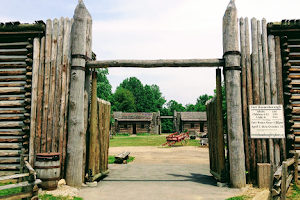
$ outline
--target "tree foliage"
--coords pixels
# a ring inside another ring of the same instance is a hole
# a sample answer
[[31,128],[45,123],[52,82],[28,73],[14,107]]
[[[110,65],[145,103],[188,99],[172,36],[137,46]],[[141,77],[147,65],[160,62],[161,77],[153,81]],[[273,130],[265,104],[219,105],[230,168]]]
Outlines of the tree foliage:
[[136,108],[135,101],[135,99],[132,93],[128,90],[121,87],[118,87],[118,88],[113,96],[112,101],[112,110],[117,111],[130,112],[134,112]]
[[108,69],[106,68],[100,68],[102,69],[97,69],[97,97],[105,100],[110,101],[112,100],[112,87],[107,78],[108,73]]

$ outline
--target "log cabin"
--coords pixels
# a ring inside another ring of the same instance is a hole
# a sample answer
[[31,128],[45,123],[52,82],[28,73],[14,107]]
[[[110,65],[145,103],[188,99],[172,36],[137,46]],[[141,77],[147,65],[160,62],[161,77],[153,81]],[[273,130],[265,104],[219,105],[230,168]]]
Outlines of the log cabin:
[[148,112],[138,112],[134,113],[120,112],[115,112],[113,113],[114,123],[114,133],[124,133],[133,134],[146,133],[155,134],[156,132],[155,125],[156,127],[157,116],[155,112],[154,113]]
[[180,121],[179,123],[181,128],[181,132],[183,132],[186,130],[190,132],[195,132],[198,136],[198,134],[202,134],[207,133],[207,119],[206,112],[180,112]]

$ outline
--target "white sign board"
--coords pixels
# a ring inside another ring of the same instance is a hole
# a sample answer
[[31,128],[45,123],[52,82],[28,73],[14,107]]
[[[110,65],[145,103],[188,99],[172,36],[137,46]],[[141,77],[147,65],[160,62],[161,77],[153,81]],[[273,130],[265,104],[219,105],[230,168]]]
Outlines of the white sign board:
[[282,105],[249,105],[250,125],[250,137],[256,139],[281,138],[285,138],[284,118],[283,113],[283,109]]

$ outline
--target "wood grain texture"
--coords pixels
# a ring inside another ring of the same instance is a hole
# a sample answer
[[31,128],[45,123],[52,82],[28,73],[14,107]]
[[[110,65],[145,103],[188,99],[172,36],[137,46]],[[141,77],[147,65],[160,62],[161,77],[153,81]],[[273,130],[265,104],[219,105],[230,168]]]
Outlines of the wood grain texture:
[[[83,149],[82,145],[77,144],[83,144],[84,126],[84,94],[85,72],[81,70],[75,69],[71,69],[70,87],[69,104],[68,132],[67,156],[66,171],[66,181],[68,185],[75,187],[81,187],[82,182],[82,178],[83,154]],[[72,30],[72,55],[78,54],[85,55],[86,51],[86,39],[87,17],[88,12],[82,2],[76,8],[74,16],[74,22]],[[78,66],[85,67],[85,60],[81,58],[72,58],[72,66]]]
[[41,148],[41,152],[47,152],[47,138],[48,112],[49,98],[50,82],[49,84],[50,78],[51,56],[52,27],[52,22],[49,18],[47,21],[46,28],[46,34],[45,53],[45,65],[44,78],[43,107],[43,118],[42,123]]
[[247,183],[251,182],[250,181],[250,176],[251,172],[250,165],[250,157],[249,138],[249,130],[248,113],[247,92],[247,78],[246,57],[246,43],[245,26],[245,22],[243,18],[240,18],[240,39],[241,59],[241,66],[242,74],[241,72],[242,86],[242,99],[243,119],[243,125],[244,137],[245,151],[245,155],[246,169],[248,172],[246,175]]
[[51,63],[50,74],[50,78],[49,85],[50,83],[49,96],[48,112],[47,123],[48,121],[47,128],[47,152],[52,151],[54,150],[52,148],[55,141],[52,140],[56,137],[56,134],[58,134],[53,132],[53,120],[54,120],[53,116],[54,112],[55,96],[56,85],[55,84],[56,78],[57,58],[57,49],[58,35],[59,23],[58,19],[54,19],[53,22],[52,38],[51,45]]
[[[227,106],[227,114],[228,138],[230,146],[230,155],[229,159],[230,167],[230,182],[232,185],[232,187],[239,188],[245,187],[246,183],[245,168],[245,157],[244,150],[243,133],[242,119],[241,90],[240,72],[236,70],[226,70],[225,75],[226,94]],[[239,51],[238,42],[238,31],[237,14],[237,10],[234,1],[230,1],[223,18],[223,53],[230,51]],[[225,63],[225,67],[240,66],[240,56],[236,55],[224,55]]]
[[41,38],[40,57],[40,62],[38,76],[38,84],[37,88],[38,92],[37,104],[36,125],[36,129],[35,148],[35,155],[41,152],[41,144],[42,126],[43,106],[43,98],[44,92],[43,88],[44,84],[44,77],[45,59],[45,36]]
[[34,164],[35,152],[35,144],[36,124],[37,105],[38,95],[37,86],[38,88],[38,73],[40,61],[40,40],[39,38],[35,38],[33,44],[34,47],[33,52],[34,57],[33,58],[33,63],[32,67],[33,67],[32,85],[32,89],[31,91],[32,95],[31,99],[31,103],[30,130],[30,137],[29,156],[29,161],[32,166]]

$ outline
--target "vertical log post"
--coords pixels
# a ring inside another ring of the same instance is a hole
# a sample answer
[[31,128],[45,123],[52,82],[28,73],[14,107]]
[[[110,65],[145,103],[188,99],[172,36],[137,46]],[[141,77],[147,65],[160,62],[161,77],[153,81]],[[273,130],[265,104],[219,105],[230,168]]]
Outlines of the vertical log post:
[[[92,170],[94,176],[95,172],[95,162],[99,162],[98,159],[95,158],[95,155],[96,145],[99,143],[97,134],[98,130],[98,121],[97,98],[97,72],[95,71],[93,71],[92,76],[92,86],[91,105],[91,112],[90,131],[89,151],[89,160],[88,169],[91,170]],[[99,146],[97,149],[99,150]]]
[[[261,25],[260,21],[258,19],[257,24],[257,29],[258,47],[258,51],[259,69],[259,76],[260,100],[260,104],[265,104],[265,97],[264,78],[264,72],[263,59],[262,44]],[[267,163],[268,161],[267,148],[267,144],[266,139],[262,139],[262,157],[263,163]]]
[[246,41],[245,30],[245,26],[244,19],[240,17],[240,38],[241,56],[241,60],[242,80],[242,93],[243,123],[244,136],[245,148],[245,154],[246,170],[249,172],[246,174],[247,182],[249,182],[250,178],[250,157],[249,144],[248,140],[249,136],[248,110],[247,95],[247,78],[246,59],[246,48],[245,43],[246,45],[245,39]]
[[75,11],[71,37],[72,39],[72,61],[70,83],[69,106],[68,131],[67,159],[66,174],[66,181],[69,186],[77,187],[81,187],[82,183],[82,179],[83,153],[83,147],[84,127],[84,96],[85,74],[85,65],[86,43],[87,16],[88,12],[85,6],[81,0],[75,10]]
[[[262,43],[263,57],[263,61],[265,76],[265,100],[267,105],[269,105],[272,103],[271,100],[271,95],[270,78],[269,59],[268,47],[267,28],[266,20],[264,18],[262,21]],[[276,169],[274,169],[275,158],[274,157],[274,146],[273,139],[269,139],[268,141],[269,147],[269,159],[270,163],[273,168],[273,171],[276,171]]]
[[221,182],[225,182],[226,181],[225,164],[225,148],[224,144],[223,125],[223,120],[222,101],[222,95],[221,76],[221,69],[216,69],[216,88],[217,100],[216,98],[217,108],[217,134],[218,142],[217,140],[218,152],[218,167],[219,171],[218,172],[221,177]]
[[235,5],[234,0],[231,0],[226,10],[225,14],[223,18],[223,48],[225,63],[225,79],[226,89],[228,129],[228,133],[230,149],[230,161],[230,181],[233,187],[238,188],[246,187],[245,164],[244,144],[243,139],[242,114],[241,96],[240,55],[238,45],[238,31],[237,10]]
[[[275,40],[273,35],[269,35],[268,37],[269,55],[270,74],[270,78],[271,94],[271,100],[272,104],[276,104],[278,103],[277,98],[278,98],[277,91],[277,78],[276,67],[275,48]],[[277,138],[275,141],[274,139],[275,159],[275,165],[276,169],[279,167],[280,163],[280,152],[279,141]],[[275,172],[275,169],[274,170]]]
[[[89,126],[90,122],[89,119],[91,95],[91,72],[89,68],[86,68],[85,71],[85,92],[86,94],[85,103],[84,103],[86,108],[84,112],[85,122],[85,129],[84,133],[85,133],[83,144],[84,147],[83,152],[83,171],[84,171],[88,168],[86,166],[87,158],[88,154],[87,149],[88,139]],[[88,13],[87,17],[87,21],[86,48],[86,52],[87,60],[91,60],[92,58],[92,18],[90,14]],[[83,174],[83,181],[84,179],[84,173]]]
[[[282,67],[281,51],[280,42],[280,38],[281,37],[277,36],[275,38],[275,49],[276,65],[277,83],[278,104],[280,104],[284,106],[283,87]],[[281,138],[283,139],[280,139],[280,143],[282,150],[282,159],[284,162],[287,158],[286,147],[286,142],[285,138]]]
[[294,160],[295,158],[294,163],[294,181],[297,186],[298,184],[298,169],[299,157],[299,153],[295,153]]
[[286,185],[288,173],[288,165],[286,161],[285,160],[282,164],[282,175],[281,190],[281,200],[285,200],[286,198]]
[[[248,106],[253,104],[252,76],[251,58],[250,49],[250,39],[248,18],[246,16],[245,21],[245,33],[246,39],[245,43],[246,53],[246,65],[247,85],[247,98]],[[254,139],[251,139],[250,153],[251,153],[250,165],[250,169],[249,176],[250,176],[253,183],[255,183],[256,177],[256,158],[255,143]],[[248,130],[250,133],[249,129]]]
[[[252,63],[253,83],[253,98],[255,106],[260,104],[260,99],[259,76],[259,72],[258,53],[258,45],[257,26],[257,20],[254,18],[251,19],[252,43]],[[257,158],[257,162],[261,163],[262,161],[262,152],[261,141],[260,139],[256,139]]]
[[32,87],[32,94],[31,109],[30,122],[31,120],[30,127],[30,135],[29,158],[29,162],[33,167],[35,154],[34,148],[35,150],[35,144],[36,124],[37,104],[38,96],[37,98],[38,94],[37,88],[38,84],[38,74],[40,59],[39,61],[40,53],[40,43],[39,38],[35,38],[34,40],[33,51],[33,63],[32,68],[33,66]]

